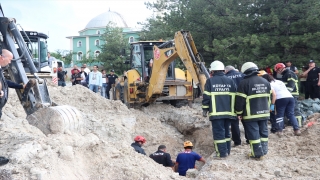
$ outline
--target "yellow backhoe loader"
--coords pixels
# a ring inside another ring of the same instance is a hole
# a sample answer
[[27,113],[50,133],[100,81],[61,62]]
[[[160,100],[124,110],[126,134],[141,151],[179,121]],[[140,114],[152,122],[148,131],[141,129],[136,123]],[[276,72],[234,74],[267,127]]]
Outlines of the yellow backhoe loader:
[[[189,101],[189,106],[194,99],[193,89],[194,85],[199,86],[203,90],[207,78],[209,78],[209,74],[201,60],[201,57],[197,50],[191,35],[188,31],[177,31],[173,40],[167,42],[153,41],[147,41],[132,43],[131,46],[130,62],[132,69],[127,72],[127,76],[125,80],[114,87],[111,91],[114,99],[122,100],[128,107],[147,105],[156,101],[169,101],[171,104],[176,105],[181,101]],[[186,71],[175,67],[175,61],[179,60],[184,64]]]

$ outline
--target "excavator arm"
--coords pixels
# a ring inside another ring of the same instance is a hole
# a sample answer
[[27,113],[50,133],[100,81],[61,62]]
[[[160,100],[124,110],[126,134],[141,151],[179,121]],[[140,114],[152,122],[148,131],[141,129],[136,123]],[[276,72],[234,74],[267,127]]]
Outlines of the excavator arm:
[[[174,40],[168,42],[163,45],[158,46],[154,46],[153,50],[154,56],[152,71],[147,92],[146,101],[150,103],[155,101],[157,97],[159,97],[162,92],[166,77],[169,65],[173,61],[178,57],[179,57],[191,75],[192,79],[195,84],[200,84],[201,89],[203,92],[206,79],[210,78],[209,74],[201,60],[200,55],[197,50],[191,35],[188,31],[179,31],[175,33]],[[171,43],[175,46],[168,48],[161,48],[166,46],[169,43]]]
[[[37,127],[45,134],[62,133],[67,129],[77,131],[81,128],[82,119],[82,115],[76,108],[69,106],[59,106],[51,100],[46,82],[46,80],[38,77],[37,73],[38,71],[33,63],[32,56],[22,36],[15,23],[15,19],[5,17],[1,5],[0,6],[0,51],[1,53],[3,48],[8,50],[13,54],[13,58],[8,67],[0,67],[6,71],[5,77],[18,84],[27,84],[24,90],[15,90],[27,115],[27,119],[30,124]],[[32,76],[27,76],[26,70],[32,74]],[[18,53],[18,48],[21,53]]]

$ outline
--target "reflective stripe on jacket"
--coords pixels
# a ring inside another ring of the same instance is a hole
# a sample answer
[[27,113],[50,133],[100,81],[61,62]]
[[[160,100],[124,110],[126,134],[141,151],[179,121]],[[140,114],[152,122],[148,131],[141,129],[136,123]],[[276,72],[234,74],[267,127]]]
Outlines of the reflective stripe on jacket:
[[269,82],[261,77],[257,76],[257,74],[252,74],[254,75],[247,76],[241,81],[237,90],[236,96],[235,107],[236,114],[242,116],[243,120],[253,121],[269,119],[270,115],[270,103],[271,87]]
[[292,71],[288,69],[287,69],[282,72],[283,77],[282,75],[282,80],[285,84],[287,88],[292,95],[295,96],[299,96],[298,79],[296,74]]
[[236,115],[234,109],[236,86],[232,79],[229,78],[225,76],[223,72],[217,72],[212,75],[214,76],[209,79],[207,79],[203,96],[202,106],[203,110],[209,111],[209,118],[210,120],[219,119],[235,119]]

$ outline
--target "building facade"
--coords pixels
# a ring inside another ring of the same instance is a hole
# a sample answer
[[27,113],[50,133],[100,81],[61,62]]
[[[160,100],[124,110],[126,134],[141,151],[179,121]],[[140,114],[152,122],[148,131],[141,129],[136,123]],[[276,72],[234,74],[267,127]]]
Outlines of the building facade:
[[122,28],[124,36],[128,41],[128,43],[138,41],[139,39],[139,35],[140,29],[128,27],[126,22],[122,16],[118,12],[108,11],[97,16],[90,20],[87,24],[84,29],[79,31],[79,36],[70,36],[66,37],[70,40],[70,50],[75,54],[73,54],[71,66],[74,64],[81,64],[80,62],[84,56],[90,57],[88,56],[94,56],[94,57],[98,56],[101,52],[99,46],[105,44],[100,38],[102,34],[104,34],[107,25],[111,22],[117,26]]

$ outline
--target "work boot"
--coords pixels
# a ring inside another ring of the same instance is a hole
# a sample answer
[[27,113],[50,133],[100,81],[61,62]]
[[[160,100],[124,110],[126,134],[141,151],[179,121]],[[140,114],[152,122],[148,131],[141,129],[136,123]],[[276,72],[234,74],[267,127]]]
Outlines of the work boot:
[[9,161],[10,160],[4,157],[0,156],[0,166],[7,164]]
[[223,160],[227,159],[227,156],[223,157],[215,156],[212,158],[215,160]]
[[283,132],[281,131],[280,131],[276,132],[276,133],[280,139],[283,135]]
[[296,136],[300,136],[301,135],[301,131],[298,129],[299,130],[294,130],[294,135]]
[[250,152],[248,155],[250,159],[259,160],[257,161],[263,160],[264,156],[257,157],[252,155]]

